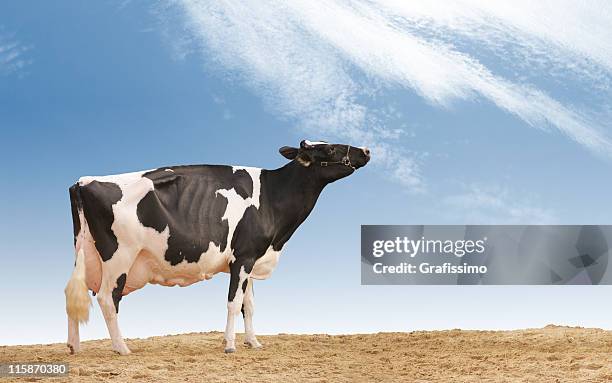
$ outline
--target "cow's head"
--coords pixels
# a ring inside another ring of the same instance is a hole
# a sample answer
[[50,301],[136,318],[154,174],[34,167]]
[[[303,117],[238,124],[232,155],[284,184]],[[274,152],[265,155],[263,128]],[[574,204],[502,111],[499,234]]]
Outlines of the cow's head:
[[351,174],[357,169],[366,165],[370,159],[370,152],[368,148],[364,147],[356,147],[345,144],[331,144],[319,141],[315,142],[302,140],[299,148],[285,146],[280,148],[279,152],[286,158],[296,162],[303,167],[317,173],[323,178],[330,182],[347,176]]

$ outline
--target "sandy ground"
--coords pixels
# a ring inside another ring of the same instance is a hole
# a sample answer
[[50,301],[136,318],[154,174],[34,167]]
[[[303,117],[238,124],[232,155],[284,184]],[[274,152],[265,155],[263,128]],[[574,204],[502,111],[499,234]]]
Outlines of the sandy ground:
[[283,334],[259,337],[265,348],[259,351],[240,346],[235,354],[224,354],[221,332],[200,333],[126,340],[133,353],[126,357],[111,352],[109,340],[83,342],[80,354],[71,356],[64,344],[0,347],[0,362],[22,362],[29,361],[40,362],[65,361],[70,363],[70,378],[0,378],[0,382],[19,381],[76,381],[81,382],[120,381],[183,382],[188,381],[253,382],[358,382],[362,381],[419,382],[612,382],[612,331],[551,326],[545,328],[503,332],[495,331],[447,331],[330,336],[326,335],[291,335]]

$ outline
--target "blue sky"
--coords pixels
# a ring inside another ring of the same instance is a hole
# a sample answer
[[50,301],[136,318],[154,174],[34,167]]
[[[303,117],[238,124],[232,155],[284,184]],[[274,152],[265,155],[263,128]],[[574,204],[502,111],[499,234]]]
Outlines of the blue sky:
[[[262,1],[253,10],[246,5],[190,1],[52,2],[21,1],[0,3],[0,158],[4,164],[0,203],[1,260],[0,297],[4,302],[0,344],[64,341],[65,333],[63,288],[71,272],[73,257],[68,186],[81,176],[119,173],[174,164],[215,163],[277,168],[285,162],[276,150],[306,138],[371,146],[374,162],[353,176],[328,187],[310,218],[290,241],[271,280],[256,284],[257,310],[255,325],[259,332],[344,332],[449,328],[516,328],[557,323],[610,328],[609,287],[474,287],[359,286],[359,224],[580,223],[610,224],[611,151],[612,13],[608,2],[512,4],[472,0],[445,4],[378,2],[295,2],[291,6]],[[224,324],[227,277],[223,276],[184,289],[149,286],[123,299],[120,323],[126,338],[174,332],[221,330]],[[107,337],[102,317],[96,304],[90,324],[82,329],[83,338]]]

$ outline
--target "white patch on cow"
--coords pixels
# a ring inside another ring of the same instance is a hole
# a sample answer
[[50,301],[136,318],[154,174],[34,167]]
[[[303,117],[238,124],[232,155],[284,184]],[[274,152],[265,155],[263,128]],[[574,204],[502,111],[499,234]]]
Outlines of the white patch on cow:
[[282,250],[275,251],[271,245],[267,250],[265,254],[256,261],[252,270],[251,274],[251,278],[260,280],[269,278],[271,274],[277,266],[280,255]]
[[[235,254],[234,256],[233,251],[230,251],[229,258],[228,257],[229,262],[227,263],[232,263],[236,261]],[[229,244],[228,247],[229,249]]]
[[141,242],[140,249],[128,273],[124,293],[127,294],[143,287],[148,283],[167,285],[167,280],[172,277],[175,271],[171,265],[165,261],[164,256],[168,246],[168,240],[170,236],[170,231],[168,226],[160,233],[154,229],[140,224],[139,235]]
[[317,145],[328,145],[328,143],[324,141],[313,141],[305,140],[305,144],[308,145],[312,146]]
[[220,248],[220,247],[211,241],[206,252],[202,253],[198,262],[200,280],[211,279],[216,274],[220,272],[229,272],[229,263],[227,254],[230,253],[228,245],[223,253]]
[[235,328],[234,324],[236,315],[240,312],[244,297],[244,293],[242,289],[243,282],[250,276],[246,272],[243,265],[240,269],[238,287],[233,300],[228,303],[228,313],[225,334],[224,338],[226,343],[225,348],[225,352],[235,352]]
[[227,206],[222,219],[228,221],[229,230],[227,240],[228,248],[231,242],[233,235],[238,223],[242,218],[244,213],[248,207],[252,205],[252,204],[244,199],[236,192],[234,188],[228,189],[220,189],[216,191],[216,194],[220,194],[227,199]]
[[244,198],[239,195],[234,188],[228,189],[220,189],[215,192],[216,195],[219,194],[226,198],[228,202],[222,220],[227,220],[229,229],[227,239],[227,245],[226,249],[229,249],[228,260],[232,262],[236,260],[235,259],[231,245],[234,233],[238,224],[243,217],[245,212],[248,207],[253,206],[257,209],[259,209],[260,203],[260,193],[261,189],[260,178],[261,169],[257,168],[233,166],[233,170],[234,174],[238,170],[245,170],[251,176],[253,187],[253,192],[251,197]]
[[[129,253],[137,252],[131,255],[130,266],[139,251],[146,247],[156,250],[165,252],[165,249],[159,249],[158,246],[164,243],[167,249],[167,240],[169,233],[168,227],[161,234],[152,228],[146,227],[139,221],[137,214],[137,208],[138,204],[145,196],[148,193],[154,189],[153,181],[145,177],[141,177],[136,180],[132,179],[130,183],[116,183],[121,189],[122,197],[113,207],[114,221],[111,228],[117,238],[119,246],[116,253],[124,252]],[[112,262],[115,257],[113,256],[107,263]],[[153,246],[149,245],[149,241],[153,241]],[[124,261],[116,261],[122,263]]]
[[86,176],[79,178],[79,185],[84,186],[94,181],[103,182],[109,182],[117,184],[122,190],[127,186],[141,179],[143,174],[153,170],[144,170],[146,171],[141,171],[119,174],[114,175],[98,176]]

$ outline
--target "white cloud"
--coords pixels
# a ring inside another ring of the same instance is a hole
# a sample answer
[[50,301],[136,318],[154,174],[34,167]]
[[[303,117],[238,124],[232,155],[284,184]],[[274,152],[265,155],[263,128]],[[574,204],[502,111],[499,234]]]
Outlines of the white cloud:
[[553,224],[557,222],[554,213],[550,210],[539,207],[534,198],[525,195],[521,196],[505,187],[497,186],[493,187],[473,184],[466,187],[462,193],[447,197],[442,202],[442,209],[447,219],[451,219],[454,223],[469,224]]
[[[195,44],[207,61],[234,74],[262,96],[270,108],[297,123],[314,138],[339,139],[372,146],[375,160],[411,191],[424,190],[419,154],[402,150],[396,126],[389,126],[388,113],[369,102],[386,89],[404,89],[415,92],[433,105],[445,107],[458,100],[487,100],[536,128],[558,131],[592,151],[607,156],[612,155],[612,144],[604,130],[608,127],[593,117],[606,108],[612,74],[612,14],[609,3],[604,1],[580,2],[502,2],[479,0],[447,2],[379,0],[323,1],[310,0],[283,2],[268,0],[254,3],[218,1],[179,0],[175,2],[185,18],[190,42]],[[559,100],[529,81],[539,76],[564,76],[571,81],[588,81],[588,89],[599,89],[603,103],[586,107]],[[487,51],[497,57],[495,66],[478,58]],[[476,46],[481,52],[472,51],[469,46]],[[512,71],[528,74],[515,76]]]
[[24,58],[24,53],[29,49],[21,44],[10,35],[2,32],[4,31],[0,27],[0,74],[7,74],[19,71],[29,63],[29,60]]
[[[507,53],[510,48],[526,51],[531,55],[547,55],[547,61],[552,61],[569,69],[597,69],[587,63],[580,63],[583,58],[601,66],[604,70],[612,71],[612,40],[609,36],[612,22],[612,15],[609,2],[604,0],[592,0],[580,2],[569,0],[542,0],[537,2],[528,0],[502,1],[478,0],[459,0],[448,3],[426,1],[408,2],[393,0],[378,0],[390,13],[401,16],[416,29],[426,29],[439,37],[461,35],[491,48],[498,49],[500,54]],[[523,55],[523,59],[519,64],[529,58]]]
[[185,12],[188,27],[196,45],[204,46],[202,53],[206,58],[231,71],[262,95],[268,106],[285,117],[298,123],[304,131],[314,139],[343,140],[356,144],[372,146],[376,153],[375,160],[380,164],[397,164],[401,161],[402,168],[390,169],[400,176],[398,180],[412,190],[421,190],[423,186],[417,158],[410,158],[393,144],[398,133],[384,126],[375,113],[357,100],[372,88],[355,79],[345,58],[331,45],[323,42],[307,30],[297,14],[286,5],[266,3],[250,6],[245,3],[227,4],[184,1],[180,3]]

